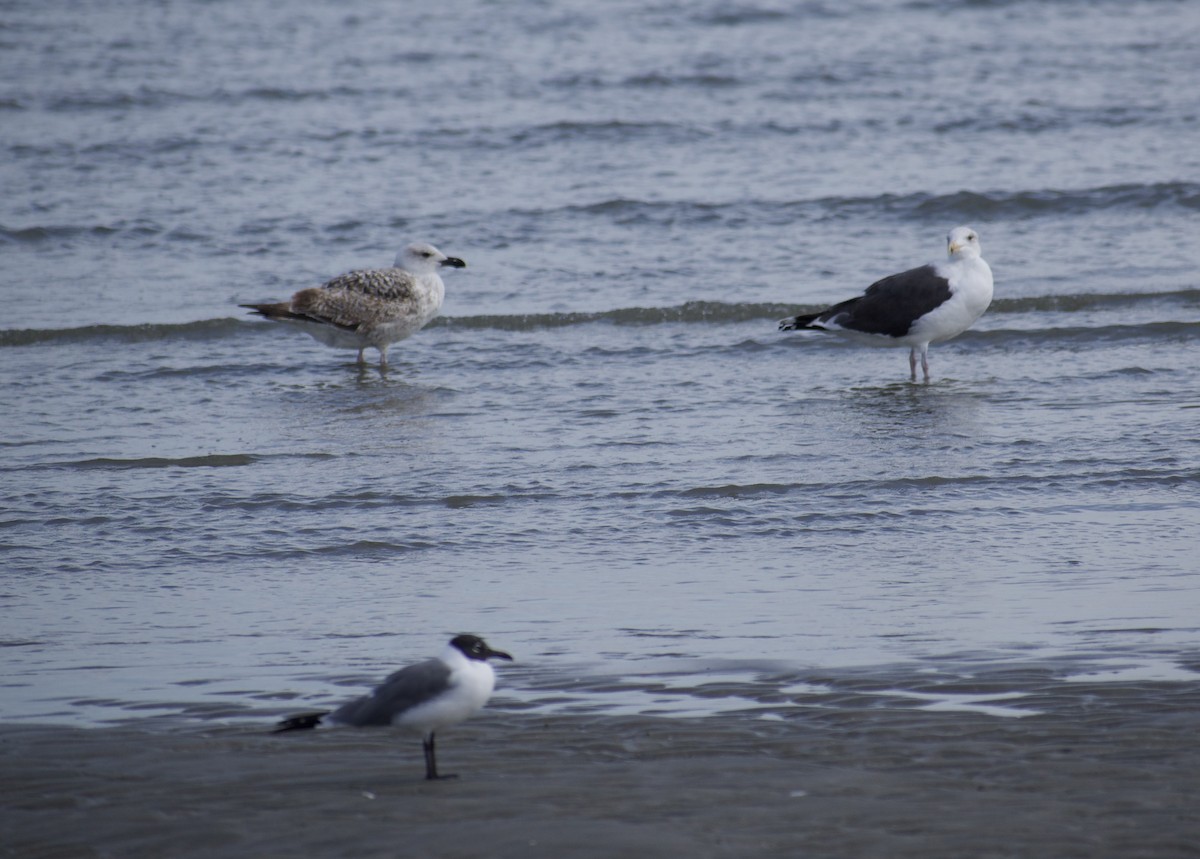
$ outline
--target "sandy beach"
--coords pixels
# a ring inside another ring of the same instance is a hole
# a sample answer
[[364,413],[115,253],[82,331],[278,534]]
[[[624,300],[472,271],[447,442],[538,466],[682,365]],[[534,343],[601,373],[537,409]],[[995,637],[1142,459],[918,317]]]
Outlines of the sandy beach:
[[461,777],[435,783],[422,781],[419,741],[388,731],[332,731],[272,737],[264,724],[143,723],[94,729],[12,724],[1,729],[3,856],[25,859],[80,857],[611,857],[819,856],[824,857],[1200,857],[1200,690],[1193,684],[1073,684],[1048,714],[1014,718],[896,706],[826,706],[778,720],[738,714],[696,719],[549,716],[491,710],[439,737],[442,768]]

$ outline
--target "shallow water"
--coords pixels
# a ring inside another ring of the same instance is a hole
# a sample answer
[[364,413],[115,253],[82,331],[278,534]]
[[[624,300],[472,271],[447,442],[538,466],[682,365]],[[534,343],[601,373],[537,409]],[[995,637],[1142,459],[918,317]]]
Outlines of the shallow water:
[[[398,16],[386,4],[177,7],[129,1],[58,16],[43,6],[11,4],[3,22],[0,238],[2,470],[3,714],[89,724],[145,713],[245,713],[283,701],[329,702],[471,629],[519,657],[500,682],[509,703],[552,711],[710,713],[729,707],[702,689],[715,672],[751,699],[809,682],[809,672],[857,668],[963,676],[1007,664],[1055,666],[1054,673],[1194,682],[1198,619],[1200,249],[1200,115],[1194,98],[1200,11],[1180,3],[542,4],[517,8],[454,0],[440,12]],[[973,224],[997,278],[996,302],[970,333],[931,350],[933,384],[908,384],[906,353],[775,331],[777,318],[847,296],[880,276],[939,256],[948,228]],[[448,274],[444,318],[393,351],[391,370],[363,369],[298,332],[245,319],[236,303],[282,296],[350,268],[384,264],[410,239],[429,239],[470,266]]]

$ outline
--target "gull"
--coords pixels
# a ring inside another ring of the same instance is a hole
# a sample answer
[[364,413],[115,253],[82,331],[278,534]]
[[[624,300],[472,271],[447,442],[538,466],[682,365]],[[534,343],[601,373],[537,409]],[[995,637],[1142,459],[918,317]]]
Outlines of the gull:
[[358,364],[365,363],[364,350],[371,346],[379,351],[381,368],[387,367],[387,349],[391,344],[409,337],[438,315],[444,299],[444,285],[438,273],[440,267],[464,268],[467,264],[459,258],[447,256],[430,243],[413,243],[399,251],[392,268],[349,271],[317,287],[300,290],[286,302],[238,305],[268,319],[298,324],[314,338],[332,347],[358,349]]
[[987,309],[993,297],[993,279],[991,269],[983,259],[977,232],[969,227],[959,225],[947,235],[948,259],[885,277],[868,287],[862,295],[839,303],[817,313],[787,318],[779,323],[779,330],[811,329],[829,331],[867,344],[909,346],[911,379],[915,382],[918,357],[927,383],[929,379],[928,345],[951,339],[969,328]]
[[351,700],[335,710],[304,714],[285,719],[276,726],[273,733],[310,729],[326,723],[354,727],[398,726],[418,732],[422,736],[427,780],[456,777],[452,775],[438,775],[436,762],[435,733],[442,728],[463,721],[481,709],[494,691],[495,674],[487,659],[494,658],[513,660],[508,653],[490,648],[482,638],[463,633],[452,639],[440,656],[402,668],[389,676],[368,695]]

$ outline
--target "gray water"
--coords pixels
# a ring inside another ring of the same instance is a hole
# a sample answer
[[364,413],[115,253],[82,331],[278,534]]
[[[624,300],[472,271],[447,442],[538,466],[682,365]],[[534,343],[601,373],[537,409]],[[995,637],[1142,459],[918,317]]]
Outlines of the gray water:
[[[0,596],[3,717],[90,724],[160,713],[234,718],[333,701],[468,630],[519,658],[502,669],[500,702],[536,710],[704,714],[804,696],[825,678],[864,669],[898,684],[1031,664],[1066,679],[1196,682],[1200,527],[1200,95],[1200,4],[1184,2],[629,2],[181,3],[129,1],[74,6],[12,2],[0,9],[0,373]],[[949,228],[975,226],[996,277],[996,301],[969,333],[931,350],[933,383],[909,384],[906,353],[775,331],[778,318],[848,297],[881,276],[940,257]],[[469,262],[449,275],[443,318],[394,350],[386,374],[285,327],[248,319],[237,303],[283,297],[349,269],[387,265],[400,245],[419,238]],[[1021,715],[1019,682],[989,712]]]

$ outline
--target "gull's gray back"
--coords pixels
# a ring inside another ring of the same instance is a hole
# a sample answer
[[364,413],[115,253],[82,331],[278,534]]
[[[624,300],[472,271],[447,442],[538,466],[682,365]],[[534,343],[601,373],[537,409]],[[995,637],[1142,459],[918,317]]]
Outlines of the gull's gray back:
[[333,722],[357,727],[390,725],[396,717],[408,710],[435,697],[449,688],[450,668],[439,659],[431,659],[405,668],[392,674],[369,695],[348,702],[333,712],[329,718]]

